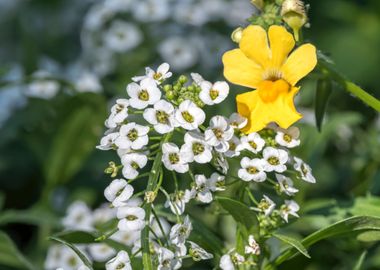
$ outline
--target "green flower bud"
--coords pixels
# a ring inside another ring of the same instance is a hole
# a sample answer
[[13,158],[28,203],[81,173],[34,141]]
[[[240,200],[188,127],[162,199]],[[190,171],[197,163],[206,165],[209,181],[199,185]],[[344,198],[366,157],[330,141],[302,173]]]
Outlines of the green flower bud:
[[178,80],[179,83],[184,84],[188,81],[188,79],[185,75],[181,75]]
[[172,86],[168,84],[166,85],[164,85],[163,90],[166,92],[170,91],[172,88]]
[[298,41],[299,39],[299,31],[302,27],[307,21],[307,17],[304,4],[301,0],[285,0],[282,5],[281,13],[281,17],[282,15],[284,21],[291,27],[294,33],[295,40]]
[[243,32],[243,28],[241,27],[236,28],[232,33],[231,36],[232,41],[236,43],[239,43],[242,37]]

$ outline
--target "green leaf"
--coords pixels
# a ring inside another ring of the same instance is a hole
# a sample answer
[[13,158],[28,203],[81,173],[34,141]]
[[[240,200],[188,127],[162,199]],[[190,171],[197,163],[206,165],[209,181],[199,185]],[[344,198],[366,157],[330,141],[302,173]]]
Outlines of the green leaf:
[[258,237],[259,231],[259,224],[256,215],[256,213],[244,204],[238,201],[225,197],[218,197],[216,198],[218,202],[222,207],[224,209],[233,217],[236,222],[240,223],[247,229],[248,233],[252,233],[255,235],[254,236]]
[[59,218],[57,216],[53,215],[48,212],[41,209],[33,208],[34,209],[22,210],[8,210],[1,212],[0,217],[0,225],[3,225],[11,223],[21,223],[34,225],[38,226],[43,225],[48,225],[57,228],[61,227]]
[[322,124],[326,109],[329,98],[331,96],[332,90],[332,81],[329,79],[319,79],[317,82],[316,94],[315,101],[315,112],[316,124],[319,131],[321,131]]
[[4,265],[21,269],[35,270],[38,268],[36,268],[21,254],[16,246],[10,237],[5,233],[1,231],[0,232],[0,265]]
[[297,249],[300,253],[304,255],[305,257],[310,258],[310,256],[307,251],[305,247],[303,246],[301,242],[296,239],[295,239],[291,237],[276,233],[272,236],[292,246]]
[[360,256],[353,269],[354,270],[361,270],[365,259],[367,254],[367,251],[364,251]]
[[89,269],[93,270],[92,264],[86,256],[76,247],[72,244],[60,238],[52,236],[50,239],[58,242],[62,244],[63,244],[71,249],[77,254],[80,259]]
[[380,231],[369,231],[361,233],[357,236],[357,240],[364,242],[373,242],[380,241]]
[[[360,233],[368,231],[380,231],[380,217],[364,216],[355,216],[340,221],[319,230],[313,233],[305,238],[301,241],[302,245],[306,248],[324,239],[334,237],[347,235],[350,236],[355,236]],[[285,251],[275,260],[274,264],[279,265],[283,262],[298,254],[299,250],[292,248]]]

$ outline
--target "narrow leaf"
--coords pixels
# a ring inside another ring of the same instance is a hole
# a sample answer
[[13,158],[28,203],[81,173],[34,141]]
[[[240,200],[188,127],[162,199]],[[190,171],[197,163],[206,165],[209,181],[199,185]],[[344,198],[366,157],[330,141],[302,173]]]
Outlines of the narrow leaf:
[[360,256],[353,269],[354,270],[361,270],[365,259],[367,254],[367,251],[364,251]]
[[311,258],[306,249],[302,244],[301,242],[291,237],[280,234],[273,234],[274,237],[294,247],[295,248],[302,254],[306,257],[309,258]]
[[330,79],[321,79],[317,81],[316,95],[315,100],[315,112],[316,124],[319,131],[321,131],[322,124],[324,117],[328,101],[330,96],[331,96],[332,90],[332,83]]

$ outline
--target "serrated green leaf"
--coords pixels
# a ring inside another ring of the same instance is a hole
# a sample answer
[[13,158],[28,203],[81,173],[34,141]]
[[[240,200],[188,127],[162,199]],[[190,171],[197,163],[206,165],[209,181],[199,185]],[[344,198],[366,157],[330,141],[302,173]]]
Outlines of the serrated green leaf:
[[37,268],[32,265],[20,252],[10,237],[5,233],[1,231],[0,232],[0,265],[3,265],[18,268],[16,269],[21,269],[36,270]]
[[317,82],[316,94],[315,101],[315,111],[316,125],[319,131],[321,131],[323,121],[328,101],[330,96],[331,96],[332,90],[332,81],[329,79],[319,79]]
[[52,236],[52,237],[48,238],[55,241],[56,241],[68,247],[74,251],[78,256],[85,266],[87,266],[89,269],[93,270],[93,268],[92,264],[86,256],[74,245],[73,244],[66,241],[60,238]]
[[291,237],[276,233],[272,236],[294,247],[295,248],[302,254],[306,257],[309,258],[311,258],[306,249],[302,244],[301,242],[296,239],[295,239]]

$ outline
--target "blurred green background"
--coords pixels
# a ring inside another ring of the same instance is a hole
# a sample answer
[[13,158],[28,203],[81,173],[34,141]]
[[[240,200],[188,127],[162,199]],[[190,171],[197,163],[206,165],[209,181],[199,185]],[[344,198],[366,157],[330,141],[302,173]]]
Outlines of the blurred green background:
[[[114,155],[94,149],[102,134],[110,102],[116,96],[125,96],[125,87],[131,76],[142,74],[146,65],[154,66],[163,61],[168,61],[158,47],[169,32],[182,36],[189,31],[194,34],[194,46],[205,43],[211,47],[199,51],[207,51],[207,64],[202,55],[198,55],[199,61],[177,69],[180,73],[199,72],[210,80],[222,78],[221,53],[234,46],[228,39],[231,32],[237,26],[232,19],[227,22],[222,18],[201,25],[177,23],[183,28],[177,29],[174,22],[162,21],[142,22],[132,18],[126,18],[141,28],[144,38],[140,45],[125,53],[118,53],[112,71],[104,72],[95,70],[103,60],[95,59],[96,51],[86,44],[87,33],[83,31],[84,15],[96,4],[92,1],[42,0],[0,0],[0,124],[0,228],[11,236],[21,251],[37,263],[43,262],[48,242],[46,238],[51,228],[59,228],[59,220],[69,203],[79,198],[94,208],[104,201],[102,193],[109,180],[103,172],[109,160],[115,159]],[[315,128],[314,109],[316,83],[313,75],[302,83],[302,89],[297,100],[298,106],[306,117],[297,125],[301,127],[302,139],[299,155],[313,167],[318,184],[303,189],[296,199],[327,203],[323,212],[313,212],[303,220],[292,225],[291,229],[300,234],[310,233],[324,224],[348,214],[345,209],[350,209],[350,214],[370,209],[380,211],[380,198],[358,208],[358,198],[380,195],[380,119],[377,113],[336,85],[332,89],[321,133]],[[309,15],[311,28],[304,31],[305,39],[313,43],[335,61],[338,70],[373,95],[380,99],[379,76],[380,54],[380,0],[316,0],[308,2],[310,6]],[[364,249],[369,250],[364,269],[380,269],[380,246],[375,243],[362,243],[352,239],[335,239],[321,242],[310,250],[311,260],[299,257],[284,265],[280,269],[351,269]],[[32,73],[41,69],[52,71],[52,77],[62,74],[68,74],[60,83],[60,92],[51,99],[27,97],[21,93],[33,79]],[[71,92],[75,74],[71,78],[70,71],[77,72],[77,67],[71,64],[79,59],[98,75],[103,91]],[[228,115],[235,110],[233,95],[244,90],[232,86],[231,97],[224,105],[215,107],[219,114]],[[23,75],[9,75],[16,65]],[[155,32],[159,27],[163,33]],[[11,269],[3,265],[0,269]],[[92,37],[97,31],[89,32]],[[218,46],[210,44],[213,40]],[[202,35],[203,41],[197,40]],[[331,218],[322,219],[326,215]]]

